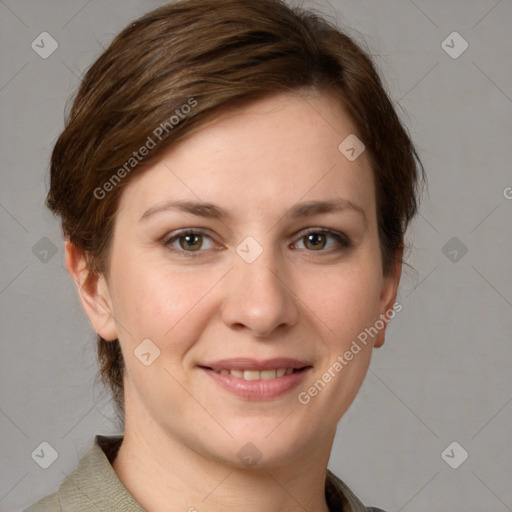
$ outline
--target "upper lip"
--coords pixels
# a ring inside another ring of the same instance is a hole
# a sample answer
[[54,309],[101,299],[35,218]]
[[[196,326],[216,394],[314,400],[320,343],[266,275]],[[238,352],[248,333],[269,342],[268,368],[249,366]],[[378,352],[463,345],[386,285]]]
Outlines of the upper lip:
[[278,358],[275,358],[263,360],[259,360],[250,358],[236,358],[219,360],[202,364],[199,366],[215,369],[231,369],[243,371],[248,370],[255,370],[260,371],[274,369],[289,369],[287,368],[299,369],[311,366],[308,362],[285,357]]

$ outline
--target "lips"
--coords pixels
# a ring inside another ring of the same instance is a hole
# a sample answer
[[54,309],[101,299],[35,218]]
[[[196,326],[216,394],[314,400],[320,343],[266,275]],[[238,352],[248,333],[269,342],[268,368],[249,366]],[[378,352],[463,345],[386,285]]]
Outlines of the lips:
[[209,376],[223,388],[244,399],[261,400],[276,398],[290,391],[301,383],[312,366],[306,361],[288,358],[276,358],[264,360],[259,360],[248,358],[238,358],[234,359],[226,359],[210,362],[198,366]]

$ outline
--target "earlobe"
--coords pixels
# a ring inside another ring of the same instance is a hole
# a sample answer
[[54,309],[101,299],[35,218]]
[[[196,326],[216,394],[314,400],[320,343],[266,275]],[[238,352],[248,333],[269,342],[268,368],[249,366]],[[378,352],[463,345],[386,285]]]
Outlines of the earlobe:
[[103,275],[94,273],[88,268],[86,259],[83,251],[79,249],[68,239],[65,242],[65,263],[68,271],[75,283],[83,307],[94,329],[100,336],[106,340],[114,340],[118,338],[113,315],[113,310],[107,283]]

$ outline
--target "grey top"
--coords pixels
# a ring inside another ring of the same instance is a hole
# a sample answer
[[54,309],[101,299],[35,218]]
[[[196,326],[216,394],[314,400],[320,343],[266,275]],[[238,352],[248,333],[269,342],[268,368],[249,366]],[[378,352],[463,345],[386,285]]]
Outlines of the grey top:
[[[28,508],[23,512],[78,512],[101,511],[146,512],[144,508],[139,504],[119,480],[111,465],[123,440],[123,435],[111,436],[95,435],[93,447],[79,460],[78,467],[64,479],[56,492],[41,499]],[[341,480],[328,469],[325,490],[327,503],[331,512],[384,512],[379,509],[365,508],[360,501]]]

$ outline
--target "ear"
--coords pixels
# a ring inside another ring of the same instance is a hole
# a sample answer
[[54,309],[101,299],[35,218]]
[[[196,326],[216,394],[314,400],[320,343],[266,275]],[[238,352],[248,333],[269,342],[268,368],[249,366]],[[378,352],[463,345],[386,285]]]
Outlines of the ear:
[[384,277],[380,300],[380,311],[381,317],[385,323],[384,328],[380,329],[375,339],[374,348],[379,348],[384,344],[385,338],[385,331],[391,314],[386,315],[386,312],[395,311],[394,305],[396,301],[397,292],[401,276],[402,268],[403,246],[395,252],[395,261],[393,269],[390,275]]
[[65,262],[67,270],[73,279],[77,288],[82,305],[95,331],[103,338],[107,340],[114,340],[118,338],[116,326],[114,321],[112,304],[107,283],[103,275],[94,273],[88,268],[86,259],[82,250],[78,249],[68,238],[65,242]]

